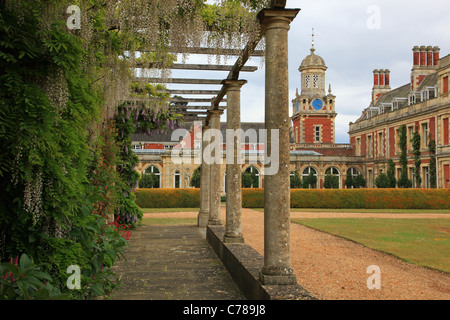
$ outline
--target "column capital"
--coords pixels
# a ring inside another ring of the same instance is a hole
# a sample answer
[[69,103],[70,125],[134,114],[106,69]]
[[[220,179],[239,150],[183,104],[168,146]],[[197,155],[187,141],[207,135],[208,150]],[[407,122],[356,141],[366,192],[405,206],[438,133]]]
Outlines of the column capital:
[[207,117],[209,126],[211,127],[211,120],[214,118],[220,117],[224,112],[223,110],[216,109],[212,109],[207,111]]
[[259,20],[262,27],[262,33],[264,34],[266,29],[275,27],[282,28],[289,28],[289,24],[294,20],[298,13],[302,9],[266,9],[262,9],[258,14],[257,17]]
[[239,89],[248,82],[246,81],[248,80],[229,80],[227,79],[222,81],[222,84],[226,87],[227,91],[231,89]]

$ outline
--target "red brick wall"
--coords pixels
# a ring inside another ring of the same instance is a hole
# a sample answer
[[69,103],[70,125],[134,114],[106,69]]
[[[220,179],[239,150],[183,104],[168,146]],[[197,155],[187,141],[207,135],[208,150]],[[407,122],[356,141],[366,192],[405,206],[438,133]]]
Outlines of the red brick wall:
[[331,118],[325,117],[315,116],[317,117],[310,117],[306,118],[304,123],[305,133],[305,143],[315,143],[315,133],[314,126],[321,125],[321,131],[322,143],[334,143],[332,135],[333,122]]
[[164,145],[163,144],[147,143],[145,144],[144,145],[144,149],[164,149]]

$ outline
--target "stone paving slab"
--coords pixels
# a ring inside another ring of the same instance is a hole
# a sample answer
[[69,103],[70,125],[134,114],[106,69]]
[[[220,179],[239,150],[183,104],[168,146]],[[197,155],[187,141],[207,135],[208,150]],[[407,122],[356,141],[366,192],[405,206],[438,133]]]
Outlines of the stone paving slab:
[[189,225],[177,226],[143,226],[134,231],[130,242],[130,246],[125,249],[125,255],[128,261],[121,260],[117,262],[113,269],[117,276],[121,278],[122,286],[111,298],[115,300],[240,300],[245,298],[242,294],[221,262],[207,242],[204,234],[197,226]]

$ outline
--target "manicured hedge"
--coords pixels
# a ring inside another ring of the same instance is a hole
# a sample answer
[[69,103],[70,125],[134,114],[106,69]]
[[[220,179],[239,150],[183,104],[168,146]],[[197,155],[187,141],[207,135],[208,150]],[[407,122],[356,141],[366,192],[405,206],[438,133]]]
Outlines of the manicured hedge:
[[[363,208],[370,209],[450,209],[450,189],[338,189],[325,189],[321,190],[301,189],[291,189],[291,208],[326,208],[349,209],[359,209]],[[264,189],[242,189],[242,202],[244,208],[264,208]]]
[[151,188],[140,188],[135,191],[137,205],[142,208],[200,208],[200,189],[192,188],[163,189]]

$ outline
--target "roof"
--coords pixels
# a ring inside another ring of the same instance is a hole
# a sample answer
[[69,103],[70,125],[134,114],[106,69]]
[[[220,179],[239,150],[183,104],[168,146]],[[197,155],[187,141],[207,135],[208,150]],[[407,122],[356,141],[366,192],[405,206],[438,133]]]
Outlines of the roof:
[[325,62],[323,58],[318,55],[314,54],[315,50],[314,48],[311,48],[311,52],[302,62],[299,69],[301,71],[306,68],[313,67],[327,68]]

